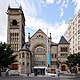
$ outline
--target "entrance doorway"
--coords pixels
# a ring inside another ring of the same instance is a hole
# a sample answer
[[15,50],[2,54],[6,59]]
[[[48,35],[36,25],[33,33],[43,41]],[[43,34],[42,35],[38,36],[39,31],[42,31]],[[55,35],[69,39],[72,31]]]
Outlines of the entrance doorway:
[[61,71],[65,71],[66,70],[66,66],[64,65],[61,66]]
[[37,68],[35,69],[34,70],[34,75],[45,75],[45,68],[40,69],[42,68]]

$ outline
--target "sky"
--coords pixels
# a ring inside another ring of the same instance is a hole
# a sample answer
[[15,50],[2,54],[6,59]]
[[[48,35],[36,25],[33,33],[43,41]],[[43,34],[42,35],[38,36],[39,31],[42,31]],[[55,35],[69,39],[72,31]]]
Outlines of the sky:
[[27,38],[29,31],[31,36],[39,29],[42,29],[45,33],[46,35],[47,33],[48,37],[51,32],[52,40],[53,42],[58,43],[60,39],[61,36],[64,35],[65,31],[67,30],[69,21],[70,19],[74,19],[75,15],[76,15],[80,8],[80,0],[0,0],[0,41],[5,42],[7,42],[7,22],[8,24],[7,18],[7,14],[6,14],[9,4],[11,8],[15,8],[13,7],[19,8],[21,4],[22,8],[22,10],[23,10],[26,21],[25,22],[26,26],[25,27],[25,40],[27,43],[28,38]]

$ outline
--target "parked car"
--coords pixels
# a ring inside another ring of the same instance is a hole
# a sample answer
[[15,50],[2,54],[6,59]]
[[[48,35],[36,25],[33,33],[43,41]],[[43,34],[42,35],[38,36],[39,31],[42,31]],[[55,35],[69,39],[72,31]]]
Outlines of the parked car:
[[58,75],[57,74],[52,72],[48,72],[48,76],[53,77],[58,77]]

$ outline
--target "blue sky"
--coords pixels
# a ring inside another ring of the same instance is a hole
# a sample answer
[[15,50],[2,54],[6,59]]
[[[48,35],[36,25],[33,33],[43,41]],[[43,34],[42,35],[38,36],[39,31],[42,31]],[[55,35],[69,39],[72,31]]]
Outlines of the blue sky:
[[21,4],[22,8],[22,9],[24,13],[26,21],[25,23],[26,23],[25,29],[26,39],[25,41],[27,41],[28,32],[32,33],[31,34],[31,37],[38,29],[42,29],[47,35],[47,29],[48,31],[48,37],[50,32],[52,35],[52,41],[58,43],[60,39],[60,38],[64,33],[68,27],[68,23],[71,18],[72,20],[80,8],[80,0],[0,0],[0,41],[7,42],[7,13],[6,15],[8,5],[10,4],[10,7],[19,7]]

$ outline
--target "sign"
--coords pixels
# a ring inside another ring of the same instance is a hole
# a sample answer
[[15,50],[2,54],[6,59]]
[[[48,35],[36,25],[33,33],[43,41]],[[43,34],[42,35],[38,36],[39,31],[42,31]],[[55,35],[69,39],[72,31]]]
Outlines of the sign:
[[50,65],[50,53],[49,51],[47,57],[48,65]]

